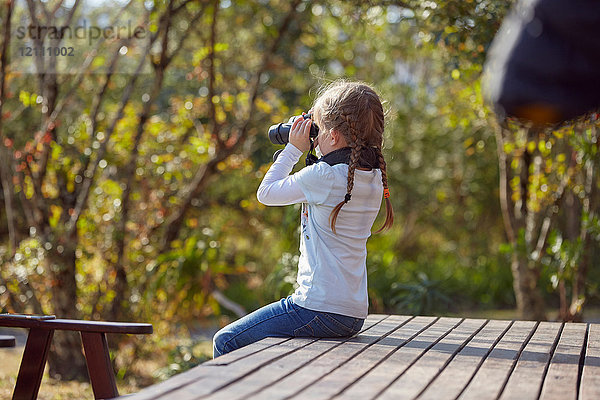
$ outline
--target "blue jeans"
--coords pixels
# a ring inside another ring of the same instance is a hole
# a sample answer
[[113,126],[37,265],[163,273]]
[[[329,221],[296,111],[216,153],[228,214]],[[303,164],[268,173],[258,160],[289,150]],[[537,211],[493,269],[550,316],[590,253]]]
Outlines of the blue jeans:
[[237,320],[218,331],[213,338],[213,354],[214,358],[268,337],[344,337],[351,336],[359,332],[364,323],[364,319],[332,313],[309,310],[293,303],[291,295],[261,308]]

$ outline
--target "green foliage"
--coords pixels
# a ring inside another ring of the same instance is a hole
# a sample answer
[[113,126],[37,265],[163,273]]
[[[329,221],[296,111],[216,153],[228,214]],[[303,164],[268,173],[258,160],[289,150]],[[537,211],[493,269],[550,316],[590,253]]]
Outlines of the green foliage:
[[184,242],[174,246],[174,249],[158,256],[155,262],[151,262],[146,266],[148,287],[145,293],[149,315],[157,309],[163,309],[166,317],[171,318],[180,313],[191,318],[197,316],[202,307],[206,306],[215,314],[221,312],[217,303],[208,297],[211,292],[211,282],[217,276],[221,276],[235,272],[231,267],[222,261],[219,242],[210,228],[204,228],[202,236],[188,238]]
[[437,309],[447,307],[451,300],[448,296],[443,293],[444,281],[430,280],[425,273],[422,272],[417,274],[416,279],[412,279],[409,283],[394,282],[391,287],[390,294],[391,297],[390,302],[391,306],[403,313],[414,315],[430,314]]
[[459,259],[454,252],[424,254],[413,260],[397,260],[394,254],[389,253],[380,258],[379,254],[371,252],[369,256],[368,265],[371,308],[380,312],[407,314],[457,313],[466,310],[514,307],[515,302],[512,287],[512,278],[510,269],[506,267],[507,261],[504,255],[491,256],[481,255],[474,259],[465,258]]
[[563,240],[561,233],[555,230],[550,235],[548,241],[548,247],[546,250],[548,257],[542,257],[542,263],[552,271],[551,280],[553,290],[557,290],[559,283],[566,280],[572,281],[573,277],[573,273],[580,259],[583,247],[582,246],[581,240],[577,239],[573,241]]
[[286,252],[282,254],[281,258],[272,272],[268,276],[264,283],[264,290],[271,295],[271,300],[275,301],[292,294],[297,285],[296,284],[296,278],[298,261],[299,257]]
[[204,343],[191,340],[182,340],[181,342],[168,352],[167,361],[167,365],[155,371],[154,377],[161,381],[167,379],[172,376],[188,370],[201,363],[211,358],[203,352]]

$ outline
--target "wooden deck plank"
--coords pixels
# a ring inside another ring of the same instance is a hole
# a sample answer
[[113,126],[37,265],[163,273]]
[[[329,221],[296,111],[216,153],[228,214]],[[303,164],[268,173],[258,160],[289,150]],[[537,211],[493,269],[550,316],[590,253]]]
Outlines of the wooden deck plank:
[[491,351],[459,398],[462,400],[472,400],[493,399],[497,398],[522,349],[532,335],[537,323],[532,321],[516,321]]
[[[432,324],[425,319],[420,329],[414,329],[396,339],[392,338],[387,345],[392,350],[376,358],[371,357],[371,350],[352,360],[334,373],[328,375],[302,393],[307,395],[310,399],[328,398],[339,393],[343,389],[348,388],[349,390],[341,396],[348,397],[359,397],[358,391],[361,398],[369,398],[373,397],[382,390],[427,349],[452,330],[462,320],[458,318],[440,318]],[[366,392],[361,389],[368,388]]]
[[595,400],[600,399],[600,324],[590,324],[588,331],[586,350],[581,381],[580,392],[580,400]]
[[585,339],[587,332],[587,324],[582,324],[568,323],[565,324],[555,351],[550,363],[547,374],[544,380],[540,399],[545,400],[576,400],[578,389],[579,363],[583,352]]
[[222,366],[231,364],[244,358],[255,354],[265,349],[274,345],[277,345],[291,338],[279,337],[268,337],[260,341],[244,347],[211,360],[205,362],[203,365],[208,366]]
[[[257,392],[282,379],[286,376],[336,347],[349,340],[349,338],[341,338],[337,339],[329,338],[316,340],[312,343],[269,364],[259,369],[253,373],[231,384],[208,397],[210,399],[224,399],[228,400],[241,399],[245,399]],[[375,315],[368,318],[360,332],[364,332],[372,326],[388,316],[386,315]]]
[[179,400],[220,399],[343,399],[413,399],[424,400],[465,399],[574,400],[578,398],[588,400],[600,398],[600,325],[523,321],[510,321],[449,318],[370,315],[359,335],[351,338],[318,339],[314,338],[268,338],[191,369],[164,382],[128,396],[127,400],[173,399]]
[[[352,338],[326,339],[319,340],[312,338],[296,338],[290,340],[297,341],[311,340],[311,343],[297,351],[288,354],[260,368],[238,380],[229,381],[227,385],[222,389],[209,395],[209,398],[224,398],[228,399],[239,398],[246,398],[254,392],[271,384],[277,381],[277,377],[281,378],[294,370],[300,368],[299,363],[308,356],[311,362],[311,355],[313,358],[322,354],[330,349],[339,345]],[[359,334],[367,331],[372,327],[376,325],[389,316],[388,315],[377,315],[370,315],[366,320]],[[298,354],[299,350],[303,353]],[[314,343],[316,346],[311,347]]]
[[487,355],[493,347],[507,331],[512,323],[512,321],[491,320],[487,323],[460,351],[449,364],[423,393],[419,396],[419,400],[438,400],[442,398],[454,399],[458,397],[471,379]]
[[[240,378],[250,373],[256,368],[260,368],[261,364],[268,364],[270,360],[286,354],[285,352],[290,350],[290,346],[280,347],[287,341],[294,340],[298,342],[292,349],[312,342],[316,339],[306,338],[293,339],[289,338],[268,337],[262,340],[197,366],[190,370],[169,379],[161,383],[154,385],[128,397],[128,400],[147,400],[157,398],[161,396],[175,397],[179,400],[198,397],[198,386],[208,386],[212,392],[216,389],[214,375],[219,375],[218,381],[223,385]],[[366,318],[363,331],[384,319],[388,315],[374,314]],[[242,367],[231,368],[234,363],[241,363]],[[206,380],[212,380],[211,384],[206,385]],[[260,354],[267,350],[267,355]]]
[[377,398],[383,400],[390,399],[399,400],[416,398],[421,392],[425,390],[429,383],[434,380],[456,354],[483,326],[488,321],[479,319],[469,319],[463,321],[448,334],[432,347],[416,362]]
[[532,337],[524,348],[500,398],[502,400],[513,399],[517,400],[536,399],[539,397],[544,377],[546,373],[552,354],[554,348],[562,327],[562,323],[545,322],[541,322]]
[[223,389],[207,397],[214,400],[221,399],[231,400],[240,399],[246,399],[250,396],[257,393],[273,384],[277,384],[281,380],[292,373],[313,361],[319,357],[324,356],[333,349],[343,344],[347,340],[341,339],[320,339],[297,351],[287,355],[263,367],[251,374],[237,381]]
[[[296,351],[308,345],[316,340],[315,338],[297,338],[293,340],[287,340],[276,346],[270,347],[260,352],[240,360],[235,363],[222,366],[207,366],[201,365],[195,368],[202,370],[203,381],[201,385],[190,385],[186,386],[185,391],[175,390],[170,397],[180,400],[194,399],[208,395],[221,389],[273,362],[279,358]],[[187,392],[191,394],[188,398]]]
[[[217,365],[227,365],[246,357],[273,345],[289,339],[291,338],[280,338],[270,337],[251,345],[243,347],[234,351],[203,363],[204,366]],[[365,322],[361,330],[362,331],[388,317],[388,315],[382,314],[370,314],[365,320]],[[260,346],[261,343],[267,346]]]
[[251,374],[237,381],[207,398],[216,400],[221,399],[229,400],[244,399],[265,389],[269,386],[278,382],[295,371],[310,363],[315,359],[326,354],[334,348],[342,344],[342,341],[334,339],[321,339],[297,351],[275,361],[263,367]]
[[404,316],[390,316],[368,330],[336,347],[327,353],[326,356],[319,357],[281,380],[275,385],[270,386],[256,395],[250,397],[250,399],[276,399],[287,398],[291,396],[304,394],[306,388],[311,386],[320,379],[334,371],[348,360],[369,346],[395,330],[402,324],[410,320],[410,317]]
[[[196,384],[209,376],[207,367],[218,366],[222,364],[208,364],[212,361],[208,361],[187,371],[170,378],[165,381],[144,389],[139,392],[129,396],[127,400],[147,400],[156,398],[162,395],[166,395],[182,388],[187,385]],[[237,361],[250,355],[256,354],[261,351],[291,339],[287,338],[268,337],[253,344],[237,350],[241,354],[231,357],[226,357],[232,354],[235,352],[229,353],[220,357],[225,357],[228,359],[223,365]]]
[[[438,319],[433,317],[416,317],[400,329],[381,341],[376,343],[365,353],[361,357],[373,360],[372,366],[353,382],[345,388],[340,388],[344,391],[336,398],[367,398],[372,391],[372,382],[368,382],[373,378],[369,374],[373,368],[384,361],[394,352],[416,337],[432,325]],[[375,355],[380,352],[379,356]]]

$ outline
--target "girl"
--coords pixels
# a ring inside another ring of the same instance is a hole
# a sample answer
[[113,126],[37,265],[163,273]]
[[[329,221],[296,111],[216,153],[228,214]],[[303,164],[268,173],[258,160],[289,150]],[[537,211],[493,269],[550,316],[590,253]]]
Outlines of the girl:
[[314,144],[323,156],[318,161],[294,174],[289,174],[304,152],[310,149],[309,131],[312,120],[301,116],[295,120],[289,133],[289,142],[267,172],[257,192],[258,201],[266,205],[277,206],[302,203],[300,251],[297,280],[298,286],[293,295],[261,308],[221,329],[213,338],[213,356],[217,357],[269,336],[286,337],[337,337],[352,336],[360,330],[368,312],[366,257],[366,243],[381,205],[381,195],[385,197],[387,215],[384,224],[376,233],[389,228],[394,221],[387,182],[386,166],[382,153],[384,113],[381,101],[373,89],[365,84],[345,81],[337,81],[327,86],[312,107],[314,121],[320,129]]

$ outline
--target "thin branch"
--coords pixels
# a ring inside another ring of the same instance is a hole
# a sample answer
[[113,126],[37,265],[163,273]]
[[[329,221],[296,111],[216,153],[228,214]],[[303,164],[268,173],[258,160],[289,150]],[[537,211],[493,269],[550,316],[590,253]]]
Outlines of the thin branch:
[[6,119],[6,122],[10,125],[11,122],[19,120],[19,119],[23,113],[28,107],[21,103],[16,110],[11,112],[10,117]]
[[[183,46],[183,44],[188,37],[189,34],[194,27],[199,18],[203,15],[205,10],[208,3],[203,3],[201,9],[195,13],[195,14],[189,22],[187,28],[181,36],[177,44],[173,50],[170,54],[165,53],[165,66],[164,64],[165,70],[175,56],[181,49]],[[172,14],[174,15],[175,13],[173,10]]]
[[[47,221],[48,217],[48,205],[42,195],[41,186],[36,185],[33,172],[31,166],[31,164],[28,159],[29,158],[27,154],[24,154],[22,163],[24,164],[26,171],[31,179],[32,185],[32,195],[30,202],[35,213],[35,217],[37,222],[36,225],[41,228],[44,224],[44,221]],[[26,188],[24,181],[22,187],[24,191],[25,186]]]
[[[520,187],[520,209],[516,210],[519,211],[517,221],[518,222],[526,221],[529,209],[528,208],[529,193],[528,188],[529,183],[530,171],[529,171],[532,161],[532,156],[526,147],[521,156],[521,161],[519,181]],[[527,138],[526,143],[529,143],[531,130],[529,128],[527,131]]]
[[[44,60],[40,54],[37,52],[34,59],[36,64],[36,68],[38,72],[37,76],[38,78],[38,83],[40,87],[40,91],[44,87],[45,74],[42,72],[45,70],[44,65]],[[37,27],[41,26],[39,19],[37,17],[37,10],[36,5],[37,3],[33,0],[27,0],[27,3],[31,20],[33,26]],[[40,48],[43,46],[43,38],[40,38],[40,35],[36,35],[33,39],[35,47]],[[43,3],[39,2],[39,3],[42,8],[44,7]],[[48,24],[51,22],[47,20]]]
[[9,235],[10,251],[12,256],[16,252],[17,244],[14,211],[12,203],[14,191],[14,187],[11,179],[12,175],[12,161],[7,147],[5,147],[3,131],[3,114],[2,112],[5,99],[7,65],[7,56],[11,34],[11,24],[13,5],[13,1],[9,0],[6,4],[6,17],[4,34],[4,38],[0,55],[0,172],[3,189],[5,208]]
[[[104,83],[101,88],[92,101],[90,117],[91,122],[90,133],[90,140],[91,144],[89,148],[93,148],[93,143],[96,139],[96,130],[98,123],[98,115],[100,111],[102,103],[107,92],[108,87],[114,74],[120,55],[120,48],[128,43],[129,43],[129,38],[120,40],[120,44],[116,49],[110,61],[108,69],[104,79]],[[83,175],[88,168],[92,158],[91,153],[89,156],[85,156],[85,160],[81,167],[77,171],[76,175]],[[79,184],[77,189],[81,189],[81,184]]]
[[46,7],[44,3],[45,2],[39,1],[39,4],[48,22],[50,22],[51,18],[54,15],[50,13]]
[[[44,217],[43,205],[42,200],[37,198],[34,186],[34,196],[31,200],[26,198],[26,196],[21,196],[23,201],[22,201],[26,217],[29,219],[28,209],[31,210],[31,215],[36,222],[35,224],[38,228],[42,227],[39,223]],[[31,19],[34,26],[41,26],[37,17],[36,3],[31,0],[27,0],[27,3]],[[37,70],[42,72],[44,69],[43,60],[40,55],[36,53],[35,61]],[[37,73],[40,90],[43,86],[44,80],[44,73]],[[33,39],[36,47],[41,47],[43,42],[37,34]]]
[[67,226],[67,234],[71,234],[74,230],[87,201],[99,162],[103,159],[107,149],[110,137],[115,130],[117,123],[124,117],[124,110],[129,101],[138,77],[142,69],[153,43],[157,36],[153,35],[146,46],[134,73],[122,95],[119,108],[115,117],[105,134],[105,139],[101,144],[94,163],[90,164],[84,174],[84,180],[76,201],[75,207]]
[[[36,53],[34,59],[37,72],[38,82],[40,92],[43,98],[43,103],[45,108],[43,120],[46,120],[51,112],[54,105],[55,96],[50,96],[46,89],[52,89],[57,90],[56,85],[48,84],[46,82],[48,74],[45,73],[45,60],[40,53]],[[34,190],[34,195],[31,202],[36,209],[36,214],[40,216],[40,220],[47,220],[46,208],[42,197],[41,199],[42,173],[45,173],[45,159],[47,163],[48,152],[44,146],[39,174],[31,174]],[[46,17],[46,25],[52,25],[52,17],[45,7],[43,3],[31,0],[27,0],[28,9],[33,26],[41,26],[40,22],[37,16],[37,4],[41,7],[43,13]],[[35,47],[42,48],[44,38],[39,35],[35,35],[33,39]],[[44,137],[46,131],[38,131],[37,135],[40,139]],[[54,77],[54,83],[56,83],[56,77]],[[47,100],[52,98],[52,102]],[[38,223],[41,227],[42,222]],[[53,129],[55,125],[51,125]]]
[[[536,213],[534,209],[535,205],[534,204],[537,200],[537,186],[539,186],[539,176],[541,169],[542,159],[540,153],[539,155],[536,149],[535,154],[529,156],[533,168],[532,175],[532,182],[524,182],[527,193],[528,200],[527,201],[527,212],[525,216],[525,222],[526,232],[525,236],[527,243],[533,243],[533,233],[536,227]],[[521,182],[522,186],[523,182]]]
[[138,119],[137,130],[134,138],[131,158],[125,168],[125,184],[121,198],[121,217],[117,224],[116,232],[117,234],[116,244],[117,260],[114,265],[114,269],[116,273],[115,283],[113,289],[116,294],[111,304],[109,317],[112,319],[119,319],[123,308],[122,303],[125,297],[127,286],[127,278],[125,267],[126,225],[129,218],[129,213],[132,189],[134,177],[139,151],[139,147],[145,128],[146,123],[150,117],[151,108],[161,91],[164,79],[165,71],[169,63],[168,50],[168,40],[169,32],[172,26],[172,11],[173,3],[169,2],[165,13],[167,16],[164,20],[163,30],[164,30],[160,57],[158,61],[154,63],[156,75],[154,80],[154,84],[148,99],[144,104]]
[[166,221],[166,228],[162,242],[162,250],[169,249],[170,244],[178,235],[185,215],[190,206],[192,201],[206,186],[210,178],[215,174],[218,163],[226,159],[243,144],[247,137],[247,135],[256,106],[256,102],[260,85],[260,79],[267,69],[270,59],[274,55],[292,21],[297,15],[296,7],[300,4],[300,0],[295,0],[290,6],[290,10],[282,22],[279,27],[277,36],[270,47],[268,51],[265,52],[260,66],[256,73],[251,90],[250,103],[248,114],[242,126],[225,146],[217,146],[214,157],[198,169],[191,183],[183,188],[178,197],[184,199],[178,209],[174,211]]
[[[50,116],[45,122],[45,123],[41,130],[43,132],[48,132],[50,124],[54,124],[65,106],[69,104],[74,97],[74,92],[79,86],[88,71],[88,68],[95,59],[98,54],[98,50],[105,41],[105,37],[101,35],[94,48],[89,53],[84,61],[81,65],[77,74],[77,78],[75,82],[57,104]],[[119,47],[120,48],[123,44],[127,44],[130,38],[123,38]],[[111,25],[116,25],[120,18],[116,18],[111,23]],[[126,10],[132,2],[129,2],[122,10]],[[64,82],[60,84],[63,86]]]
[[[159,61],[156,66],[157,78],[149,100],[145,105],[138,124],[138,130],[134,142],[134,156],[129,164],[133,168],[137,162],[137,146],[144,130],[145,123],[149,115],[150,107],[154,102],[160,92],[162,85],[164,75],[164,71],[176,54],[182,47],[184,40],[196,22],[204,12],[208,3],[204,3],[202,8],[194,15],[187,28],[180,40],[171,54],[168,53],[168,44],[167,40],[171,18],[165,17],[160,19],[165,25],[165,33],[163,37],[163,46]],[[132,183],[133,169],[126,171],[127,180],[126,187],[128,190]],[[123,198],[122,203],[122,210],[125,211],[125,205],[128,201],[129,194]],[[123,212],[122,224],[126,223],[127,212]],[[173,11],[169,11],[164,15],[169,15]]]
[[60,0],[55,6],[53,10],[52,11],[52,15],[56,15],[55,14],[62,5],[64,1],[65,0]]
[[541,227],[536,247],[532,255],[533,260],[538,261],[541,259],[543,249],[545,245],[547,237],[549,233],[553,216],[557,213],[556,209],[563,197],[567,186],[571,179],[571,175],[565,175],[560,185],[557,190],[553,195],[554,200],[552,204],[547,207],[546,214]]
[[203,137],[205,133],[205,131],[203,125],[198,121],[194,118],[191,119],[192,125],[193,126],[188,127],[185,132],[181,137],[179,142],[182,144],[188,143],[187,142],[194,132],[197,133],[198,137]]
[[46,314],[43,308],[41,303],[36,295],[36,291],[33,289],[28,281],[24,281],[18,280],[19,287],[22,293],[31,293],[31,297],[27,296],[27,302],[32,305],[33,310],[34,314],[42,315]]
[[235,302],[227,297],[218,289],[214,289],[211,294],[216,301],[222,306],[230,310],[236,314],[240,318],[246,315],[247,311],[239,304]]
[[[254,113],[256,108],[256,102],[260,86],[261,78],[268,68],[269,63],[271,58],[275,53],[280,44],[292,21],[297,15],[296,9],[301,2],[301,0],[296,0],[290,5],[290,10],[281,24],[280,23],[278,34],[268,51],[264,53],[261,65],[255,76],[251,91],[249,112],[244,124],[238,131],[235,137],[228,140],[227,147],[239,147],[247,138],[247,133]],[[306,9],[310,9],[310,2],[308,2]]]
[[[65,107],[75,98],[75,91],[79,88],[81,83],[86,75],[89,67],[98,54],[98,50],[105,41],[105,37],[101,36],[94,47],[89,53],[79,69],[76,79],[64,96],[59,100],[51,114],[46,120],[42,128],[41,132],[48,132],[55,123]],[[97,117],[102,100],[105,95],[105,90],[109,83],[111,77],[114,72],[119,53],[120,48],[128,43],[132,39],[129,37],[121,40],[110,63],[106,81],[101,91],[94,98],[92,117],[92,136],[97,124]],[[86,157],[86,161],[82,168],[78,171],[78,174],[86,170],[89,164],[90,157]],[[125,11],[132,3],[130,0],[121,11]],[[113,20],[111,25],[115,25],[121,19],[118,17]],[[44,135],[38,135],[36,144],[34,146],[43,139]],[[68,20],[71,20],[74,7]],[[95,139],[92,137],[92,141]]]
[[[51,81],[44,85],[44,89],[50,90],[50,96],[43,92],[44,103],[47,107],[47,111],[42,113],[45,114],[45,120],[49,120],[57,105],[56,103],[58,96],[58,90],[59,86],[57,80],[56,69],[57,57],[50,57],[49,61],[51,74],[46,74],[44,81],[51,78]],[[43,147],[40,162],[39,160],[37,173],[32,176],[35,185],[41,193],[41,186],[47,170],[47,166],[49,159],[51,145],[49,141],[44,140],[42,143]],[[47,135],[53,135],[55,124],[43,121],[42,126],[41,133],[44,138]],[[76,0],[65,20],[65,26],[68,26],[71,22],[81,0]],[[55,19],[55,12],[50,15],[42,2],[41,4],[47,18],[47,25],[50,25]],[[58,47],[62,39],[61,34],[56,37],[51,39],[51,43],[53,47]]]
[[[589,231],[589,224],[596,218],[598,206],[597,195],[598,197],[597,170],[599,155],[596,148],[596,154],[587,161],[587,167],[585,171],[585,182],[584,189],[586,195],[583,202],[583,214],[587,218],[580,221],[580,232],[579,237],[581,241],[582,245],[580,262],[574,274],[574,281],[572,287],[572,293],[571,304],[569,308],[570,318],[580,322],[583,304],[586,294],[586,279],[588,271],[592,263],[593,252],[592,247],[595,240]],[[590,129],[592,134],[591,140],[597,147],[600,146],[598,142],[597,127],[593,125]]]
[[499,195],[505,230],[508,239],[510,243],[514,243],[516,240],[515,228],[516,224],[513,208],[510,206],[512,194],[509,182],[509,168],[510,166],[504,148],[504,133],[509,131],[507,127],[499,127],[495,129],[496,137],[499,172]]
[[[72,20],[81,0],[76,0],[69,12],[64,22],[63,26],[69,26]],[[46,8],[42,4],[42,8],[44,9],[48,21],[52,21],[56,18],[56,13],[60,7],[63,0],[53,9],[52,13],[47,12]],[[53,46],[58,46],[63,39],[62,35],[56,35],[56,37],[52,38],[52,42]],[[52,60],[54,67],[56,62],[56,57],[52,57]]]
[[175,15],[184,8],[190,3],[195,0],[185,0],[178,6],[174,8],[173,8],[172,12],[174,16]]
[[215,91],[215,55],[216,33],[218,6],[219,0],[214,1],[209,42],[210,52],[208,56],[209,64],[208,100],[209,108],[209,119],[213,125],[212,134],[213,137],[218,143],[217,147],[222,147],[223,143],[219,133],[221,125],[217,123],[216,114],[216,105],[214,101]]
[[[383,0],[381,1],[371,1],[367,2],[371,5],[374,5],[386,7],[392,5],[397,6],[403,8],[414,10],[415,6],[406,2],[407,1],[389,0],[387,1]],[[360,1],[359,4],[361,3]]]
[[[30,227],[34,227],[37,229],[41,229],[37,225],[35,215],[34,217],[34,212],[31,206],[29,199],[27,199],[23,189],[19,191],[19,196],[21,200],[21,206],[22,204],[24,214],[28,224]],[[22,183],[23,183],[23,178],[22,180],[21,174],[17,174],[21,187],[22,188],[24,187]]]

